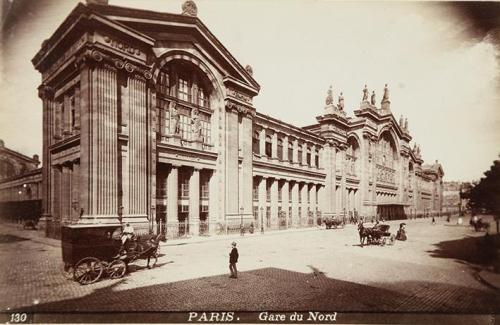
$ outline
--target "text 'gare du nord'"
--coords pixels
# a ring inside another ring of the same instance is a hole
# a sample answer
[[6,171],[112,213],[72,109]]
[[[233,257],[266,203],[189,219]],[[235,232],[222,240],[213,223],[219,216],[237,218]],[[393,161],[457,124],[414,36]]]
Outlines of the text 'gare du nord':
[[185,1],[182,14],[165,13],[111,6],[105,1],[88,1],[77,6],[31,60],[43,78],[38,92],[43,101],[43,179],[42,202],[44,214],[41,221],[48,225],[66,223],[98,224],[116,223],[118,214],[137,228],[163,229],[171,237],[187,234],[215,233],[218,228],[253,224],[267,228],[312,226],[319,219],[354,215],[392,219],[442,211],[442,169],[441,164],[424,165],[419,146],[410,146],[411,137],[406,119],[396,120],[391,112],[388,86],[384,88],[380,107],[365,86],[360,104],[351,118],[346,115],[342,94],[335,101],[332,88],[328,91],[325,106],[314,125],[298,127],[261,113],[251,104],[260,89],[250,66],[242,67],[198,18],[195,2]]

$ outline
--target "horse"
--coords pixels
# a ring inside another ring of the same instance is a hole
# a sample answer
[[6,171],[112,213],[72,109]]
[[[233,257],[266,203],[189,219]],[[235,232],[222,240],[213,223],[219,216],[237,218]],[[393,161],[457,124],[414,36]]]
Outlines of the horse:
[[358,225],[358,230],[360,238],[360,243],[362,248],[363,247],[365,239],[366,237],[367,239],[367,243],[370,243],[373,229],[369,228],[365,228],[362,222],[361,221]]
[[163,238],[163,234],[159,234],[155,236],[148,235],[144,235],[136,239],[133,246],[127,253],[126,262],[127,264],[134,261],[138,259],[147,259],[147,268],[150,269],[151,268],[150,263],[151,258],[155,257],[155,262],[153,263],[153,267],[156,265],[160,251],[160,247],[159,243]]

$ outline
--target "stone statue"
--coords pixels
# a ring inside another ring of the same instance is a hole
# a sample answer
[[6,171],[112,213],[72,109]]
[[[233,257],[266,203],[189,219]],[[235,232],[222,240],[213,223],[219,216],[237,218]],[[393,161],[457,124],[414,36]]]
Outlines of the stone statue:
[[199,112],[197,108],[194,108],[191,113],[191,122],[192,126],[193,138],[196,140],[200,140],[202,135],[202,128],[200,119],[199,114]]
[[403,117],[404,116],[400,115],[399,124],[402,128],[403,126]]
[[366,83],[363,90],[363,96],[362,101],[368,101],[368,91]]
[[344,111],[344,100],[343,93],[341,92],[338,98],[338,109],[342,111],[343,109]]
[[245,69],[252,77],[253,75],[253,67],[252,69],[251,65],[247,65],[246,64]]
[[333,91],[332,86],[330,86],[327,92],[327,96],[325,102],[327,106],[333,104]]
[[170,130],[172,134],[179,134],[180,130],[179,126],[180,116],[177,108],[176,107],[176,103],[172,101],[169,105],[170,115]]
[[388,86],[389,85],[385,84],[383,97],[382,102],[390,100],[389,99],[389,93]]
[[375,93],[376,92],[372,91],[371,100],[371,105],[375,105],[376,103],[376,98]]
[[408,130],[408,120],[409,119],[405,118],[404,125],[404,129],[407,130]]
[[194,1],[190,0],[186,0],[182,5],[182,15],[194,16],[195,18],[197,15],[197,7]]

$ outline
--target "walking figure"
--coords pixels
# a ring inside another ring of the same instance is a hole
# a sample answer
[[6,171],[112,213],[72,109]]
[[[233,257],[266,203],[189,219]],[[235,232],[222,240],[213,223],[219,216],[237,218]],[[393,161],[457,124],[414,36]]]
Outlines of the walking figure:
[[436,223],[434,215],[432,218],[432,225],[435,225]]
[[229,255],[229,267],[231,274],[230,278],[237,278],[237,269],[236,264],[238,260],[239,255],[236,246],[236,242],[232,242],[232,249]]

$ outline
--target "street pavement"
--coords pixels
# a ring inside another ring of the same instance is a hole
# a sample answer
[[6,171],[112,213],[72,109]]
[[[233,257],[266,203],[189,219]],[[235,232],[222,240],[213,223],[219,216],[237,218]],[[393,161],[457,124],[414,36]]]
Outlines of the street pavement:
[[[477,257],[479,252],[477,242],[484,233],[477,233],[468,227],[456,225],[455,218],[448,223],[439,217],[436,225],[431,225],[430,219],[406,220],[409,240],[390,246],[360,246],[356,225],[348,225],[343,229],[312,228],[300,231],[287,231],[241,236],[215,236],[208,239],[194,238],[183,241],[170,241],[161,247],[161,255],[155,268],[147,270],[145,261],[139,261],[130,266],[130,273],[118,280],[105,279],[94,284],[83,286],[62,276],[61,247],[54,240],[38,239],[36,232],[17,230],[0,224],[0,293],[0,310],[51,311],[180,311],[203,310],[257,311],[272,310],[290,311],[385,312],[494,313],[500,313],[500,292],[480,281],[478,273],[483,267]],[[239,279],[229,279],[228,257],[233,239],[237,242],[240,258],[238,263]],[[399,222],[389,222],[393,234],[397,230]]]

